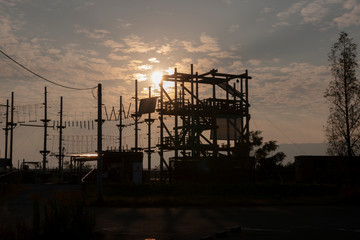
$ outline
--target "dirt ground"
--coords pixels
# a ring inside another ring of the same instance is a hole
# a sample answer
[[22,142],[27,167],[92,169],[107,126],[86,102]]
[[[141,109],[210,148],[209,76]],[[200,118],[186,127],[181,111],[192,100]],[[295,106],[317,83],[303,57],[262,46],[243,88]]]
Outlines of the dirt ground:
[[360,215],[360,208],[347,206],[270,206],[268,207],[220,207],[206,208],[202,207],[196,208],[192,207],[162,208],[97,208],[97,226],[105,235],[105,239],[159,239],[163,240],[178,239],[272,239],[360,239],[360,224],[358,220]]
[[[312,239],[360,239],[360,207],[339,205],[329,206],[297,206],[235,206],[197,207],[142,207],[94,207],[97,222],[96,230],[103,234],[101,239],[124,239],[139,240],[151,239],[162,240],[179,239],[183,240],[204,239]],[[31,221],[32,217],[32,195],[37,194],[41,197],[51,196],[55,191],[81,191],[81,187],[77,185],[35,185],[28,185],[10,199],[0,199],[0,218],[4,221],[15,221],[19,219]]]

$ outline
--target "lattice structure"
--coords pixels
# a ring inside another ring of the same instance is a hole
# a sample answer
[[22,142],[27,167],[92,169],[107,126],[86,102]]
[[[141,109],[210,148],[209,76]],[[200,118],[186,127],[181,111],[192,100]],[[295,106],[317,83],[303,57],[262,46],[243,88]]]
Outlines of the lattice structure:
[[[248,80],[251,79],[247,72],[237,75],[221,73],[214,69],[202,74],[194,73],[192,65],[190,74],[180,73],[175,69],[174,74],[163,76],[160,86],[160,99],[158,108],[160,123],[160,135],[159,152],[161,160],[160,169],[164,173],[164,164],[168,169],[172,178],[181,178],[192,172],[188,177],[193,178],[200,174],[221,169],[226,174],[242,165],[240,160],[249,159],[249,126],[250,116],[249,111]],[[164,87],[164,83],[169,81],[174,83],[174,93],[170,95]],[[164,151],[174,151],[174,156],[170,158],[169,164],[164,160]],[[207,92],[210,97],[202,98],[199,91],[201,85],[201,92]],[[164,119],[170,117],[175,120],[170,124],[166,124]]]

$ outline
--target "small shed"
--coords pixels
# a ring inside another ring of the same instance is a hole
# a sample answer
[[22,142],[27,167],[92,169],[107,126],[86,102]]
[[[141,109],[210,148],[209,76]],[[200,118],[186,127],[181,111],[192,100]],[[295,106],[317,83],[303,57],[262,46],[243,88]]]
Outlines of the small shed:
[[[103,178],[119,182],[129,182],[140,183],[142,182],[143,162],[143,152],[120,151],[122,152],[114,151],[103,151],[103,161],[102,166]],[[97,153],[91,154],[77,154],[71,156],[71,162],[74,162],[75,167],[77,166],[81,168],[82,164],[89,161],[97,161]]]
[[142,183],[143,159],[143,152],[123,152],[105,151],[103,157],[103,171],[104,177],[110,179],[108,180],[131,182],[138,183]]

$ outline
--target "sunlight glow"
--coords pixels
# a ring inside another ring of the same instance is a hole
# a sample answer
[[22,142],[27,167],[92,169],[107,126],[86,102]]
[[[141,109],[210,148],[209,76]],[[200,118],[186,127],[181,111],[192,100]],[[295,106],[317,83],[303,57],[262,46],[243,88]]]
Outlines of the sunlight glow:
[[[152,90],[154,94],[155,95],[160,93],[160,86],[159,86],[162,80],[163,74],[164,72],[168,72],[166,71],[156,71],[152,73],[151,78],[152,81],[154,85],[152,89]],[[164,81],[163,83],[163,87],[168,94],[171,95],[173,94],[174,86],[174,82],[168,81]]]
[[151,77],[151,78],[154,84],[157,86],[160,84],[163,74],[159,71],[154,71]]

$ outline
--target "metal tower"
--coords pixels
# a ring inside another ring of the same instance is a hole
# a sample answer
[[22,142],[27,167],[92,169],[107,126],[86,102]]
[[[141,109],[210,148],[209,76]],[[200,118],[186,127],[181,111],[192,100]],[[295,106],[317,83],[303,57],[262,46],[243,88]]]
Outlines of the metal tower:
[[[158,108],[160,123],[160,141],[158,145],[161,162],[160,167],[162,178],[165,178],[164,165],[169,169],[170,179],[197,178],[202,175],[206,176],[221,177],[240,174],[235,170],[249,168],[249,126],[250,116],[249,111],[248,80],[251,79],[247,72],[237,75],[221,73],[214,69],[202,74],[194,73],[191,64],[191,74],[179,73],[176,68],[174,74],[163,76],[160,86],[160,99]],[[169,94],[164,87],[164,82],[174,82],[173,94]],[[164,151],[174,151],[174,156],[169,159],[169,164],[164,160]],[[166,124],[163,118],[170,118],[174,120],[171,124]],[[206,95],[207,92],[208,97],[204,98],[199,95]]]

